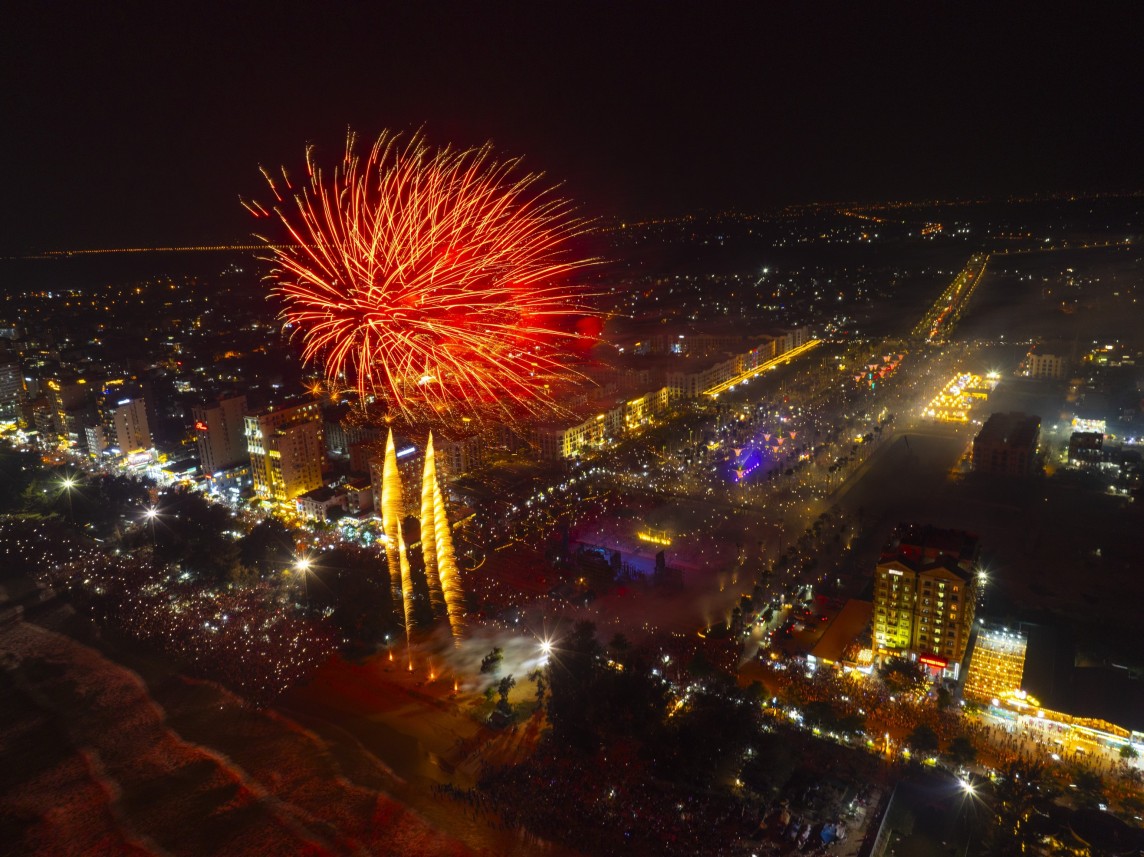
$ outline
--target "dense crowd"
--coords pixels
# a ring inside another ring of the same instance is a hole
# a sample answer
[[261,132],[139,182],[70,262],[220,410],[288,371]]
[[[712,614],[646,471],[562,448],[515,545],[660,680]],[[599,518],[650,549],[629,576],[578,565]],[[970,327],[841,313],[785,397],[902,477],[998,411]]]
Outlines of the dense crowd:
[[302,615],[269,584],[209,586],[156,565],[145,555],[117,554],[74,538],[61,538],[57,528],[47,522],[11,520],[0,523],[0,552],[8,558],[10,568],[37,569],[40,581],[86,605],[98,625],[110,632],[143,642],[180,662],[191,674],[221,682],[257,702],[269,701],[305,678],[336,651],[338,641],[327,622]]

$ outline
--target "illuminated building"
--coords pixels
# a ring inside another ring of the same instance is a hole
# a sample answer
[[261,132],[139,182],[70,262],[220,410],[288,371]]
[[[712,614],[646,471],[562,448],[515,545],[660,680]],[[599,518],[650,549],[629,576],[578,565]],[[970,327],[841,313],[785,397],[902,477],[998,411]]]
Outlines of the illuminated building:
[[965,698],[987,702],[997,698],[1003,698],[1021,689],[1027,643],[1025,634],[1004,629],[982,629],[977,632],[963,693]]
[[1064,379],[1067,368],[1067,362],[1063,356],[1051,354],[1040,354],[1030,350],[1026,358],[1026,375],[1033,378]]
[[618,418],[609,411],[584,419],[574,420],[571,425],[566,422],[555,422],[534,426],[532,434],[541,459],[550,460],[573,458],[592,451],[601,449],[607,445],[611,434],[608,428],[615,428],[619,423]]
[[347,405],[331,409],[325,414],[323,426],[327,451],[332,455],[342,456],[351,455],[354,447],[362,444],[378,446],[383,442],[385,435],[384,430],[372,425],[355,423],[349,419],[350,409]]
[[17,406],[23,397],[25,389],[22,370],[19,364],[15,362],[0,363],[0,419],[15,419],[17,412]]
[[1037,453],[1040,430],[1040,417],[1014,412],[1010,413],[996,413],[991,415],[973,441],[972,459],[974,472],[1013,476],[1026,476],[1035,472],[1038,465]]
[[976,402],[986,400],[990,390],[995,384],[995,378],[991,377],[987,380],[973,373],[958,373],[945,386],[928,404],[923,414],[939,421],[967,423],[969,419],[970,412]]
[[147,417],[145,401],[141,398],[120,400],[111,413],[111,417],[116,445],[122,453],[126,453],[153,448],[152,439]]
[[669,408],[672,395],[670,387],[664,387],[636,398],[584,403],[581,411],[587,412],[588,416],[576,416],[563,420],[551,420],[532,427],[532,440],[542,460],[555,460],[573,458],[603,449],[624,435],[652,421],[653,417]]
[[239,395],[220,399],[216,402],[197,406],[192,409],[196,442],[202,473],[208,476],[245,462],[248,456],[244,431],[244,421],[247,407],[246,396]]
[[830,623],[807,657],[808,664],[815,666],[820,665],[841,667],[845,670],[856,669],[869,673],[872,669],[873,653],[870,647],[870,635],[874,606],[871,602],[849,599],[839,613]]
[[1080,466],[1099,464],[1104,460],[1103,446],[1104,434],[1100,432],[1073,432],[1070,436],[1068,448],[1068,461],[1071,465]]
[[369,483],[357,484],[348,482],[335,488],[323,486],[301,495],[295,499],[295,506],[299,517],[306,520],[326,522],[331,520],[330,512],[335,508],[341,509],[343,515],[356,515],[372,508],[372,489]]
[[106,432],[102,426],[97,425],[85,427],[86,445],[86,449],[90,457],[97,459],[101,458],[110,445],[107,438]]
[[255,494],[260,498],[278,503],[286,503],[322,485],[322,444],[319,406],[314,401],[297,405],[270,409],[260,414],[245,417],[245,438],[250,457]]
[[943,670],[956,679],[968,645],[975,611],[977,590],[976,562],[977,538],[968,533],[911,525],[899,526],[892,542],[878,563],[875,574],[874,615],[874,646],[878,654],[907,656]]
[[437,459],[442,465],[442,470],[450,477],[458,477],[479,466],[483,456],[483,443],[479,434],[462,434],[451,438],[447,437],[437,437],[436,453]]
[[45,383],[46,392],[52,411],[52,426],[50,434],[71,447],[83,448],[86,443],[86,436],[83,430],[85,426],[95,422],[95,415],[91,405],[87,383],[84,378],[63,380],[52,378]]

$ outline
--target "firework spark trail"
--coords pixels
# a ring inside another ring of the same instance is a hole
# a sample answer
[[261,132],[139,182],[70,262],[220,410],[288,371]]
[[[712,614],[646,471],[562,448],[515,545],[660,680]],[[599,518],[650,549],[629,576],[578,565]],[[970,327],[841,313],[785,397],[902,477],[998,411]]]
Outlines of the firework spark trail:
[[438,568],[437,542],[435,520],[436,509],[434,502],[436,483],[435,458],[432,434],[430,431],[425,451],[425,459],[422,483],[421,504],[421,527],[420,538],[423,558],[431,604],[435,613],[445,612],[446,607],[443,596]]
[[[282,318],[302,339],[304,361],[321,364],[330,379],[346,377],[364,397],[376,395],[409,419],[430,418],[447,409],[454,414],[480,414],[487,410],[541,412],[559,410],[552,383],[569,378],[567,347],[579,335],[568,328],[571,318],[591,314],[563,279],[596,261],[573,256],[567,242],[583,231],[586,223],[571,217],[568,204],[537,188],[538,174],[516,175],[520,159],[496,162],[489,145],[470,150],[430,149],[418,134],[402,145],[394,135],[383,134],[364,159],[357,154],[353,135],[348,138],[343,161],[328,180],[308,150],[305,186],[295,191],[284,172],[281,180],[262,171],[279,205],[274,209],[296,246],[266,245],[274,268],[269,278],[286,303]],[[255,213],[266,209],[254,202],[246,207]]]
[[413,670],[412,653],[412,642],[411,637],[414,630],[414,597],[412,575],[405,542],[400,528],[398,528],[398,539],[400,570],[403,598],[404,624],[406,635],[406,649],[409,669]]
[[440,487],[435,477],[432,481],[435,531],[436,543],[435,547],[439,578],[446,606],[448,619],[454,638],[459,640],[464,630],[465,607],[459,572],[456,563],[451,531]]
[[397,465],[392,429],[387,440],[383,469],[381,505],[387,564],[391,577],[391,594],[395,608],[402,598],[402,581],[399,554],[403,540],[400,533],[401,521],[403,514],[400,476]]
[[438,600],[443,599],[443,605],[455,640],[459,640],[464,630],[465,607],[459,572],[456,563],[451,531],[442,493],[436,474],[432,431],[430,431],[426,447],[426,461],[423,479],[422,498],[421,540],[431,594],[435,586],[439,587]]

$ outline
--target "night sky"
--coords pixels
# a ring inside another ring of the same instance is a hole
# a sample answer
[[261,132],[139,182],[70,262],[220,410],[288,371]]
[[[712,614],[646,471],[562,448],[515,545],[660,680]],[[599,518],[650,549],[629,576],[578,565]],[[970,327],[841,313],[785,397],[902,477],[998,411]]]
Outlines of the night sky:
[[1144,187],[1144,14],[1142,4],[1072,4],[1066,16],[1036,5],[985,15],[951,3],[817,5],[805,3],[684,4],[430,3],[215,4],[29,3],[8,6],[0,30],[4,179],[0,256],[47,249],[201,244],[243,241],[255,224],[238,204],[238,195],[266,197],[257,165],[299,167],[309,141],[332,163],[339,158],[348,125],[370,138],[383,129],[424,129],[432,143],[475,144],[491,139],[504,154],[526,156],[527,167],[544,171],[592,216],[644,217],[732,207],[754,210],[791,202],[1137,189]]

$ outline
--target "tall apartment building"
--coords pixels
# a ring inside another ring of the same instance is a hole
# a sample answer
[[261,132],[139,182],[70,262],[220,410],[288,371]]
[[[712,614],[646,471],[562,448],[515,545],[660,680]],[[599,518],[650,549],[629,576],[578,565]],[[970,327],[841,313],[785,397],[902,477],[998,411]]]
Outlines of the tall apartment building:
[[85,428],[86,451],[90,457],[97,460],[102,458],[103,455],[110,446],[105,429],[102,425],[92,425]]
[[18,406],[24,396],[25,391],[22,368],[19,362],[13,361],[0,362],[0,420],[15,420]]
[[1067,368],[1067,362],[1064,356],[1030,351],[1026,358],[1026,374],[1033,378],[1042,378],[1059,380],[1064,378]]
[[244,435],[249,453],[255,493],[261,498],[278,503],[286,503],[301,495],[322,485],[323,444],[319,406],[315,401],[301,404],[270,409],[262,413],[245,417]]
[[972,455],[973,471],[1012,476],[1028,476],[1038,468],[1038,450],[1040,427],[1040,417],[1015,412],[992,414],[974,439]]
[[947,675],[957,679],[967,649],[975,611],[977,591],[976,563],[977,538],[969,533],[910,525],[899,527],[876,567],[874,605],[874,646],[878,654],[906,656],[943,669]]
[[244,431],[247,401],[243,394],[220,399],[212,403],[196,406],[192,410],[197,448],[201,465],[201,472],[208,476],[245,462],[248,456]]
[[153,445],[146,409],[145,401],[141,398],[121,400],[112,412],[112,424],[116,444],[121,452],[126,454],[141,449],[150,449]]

